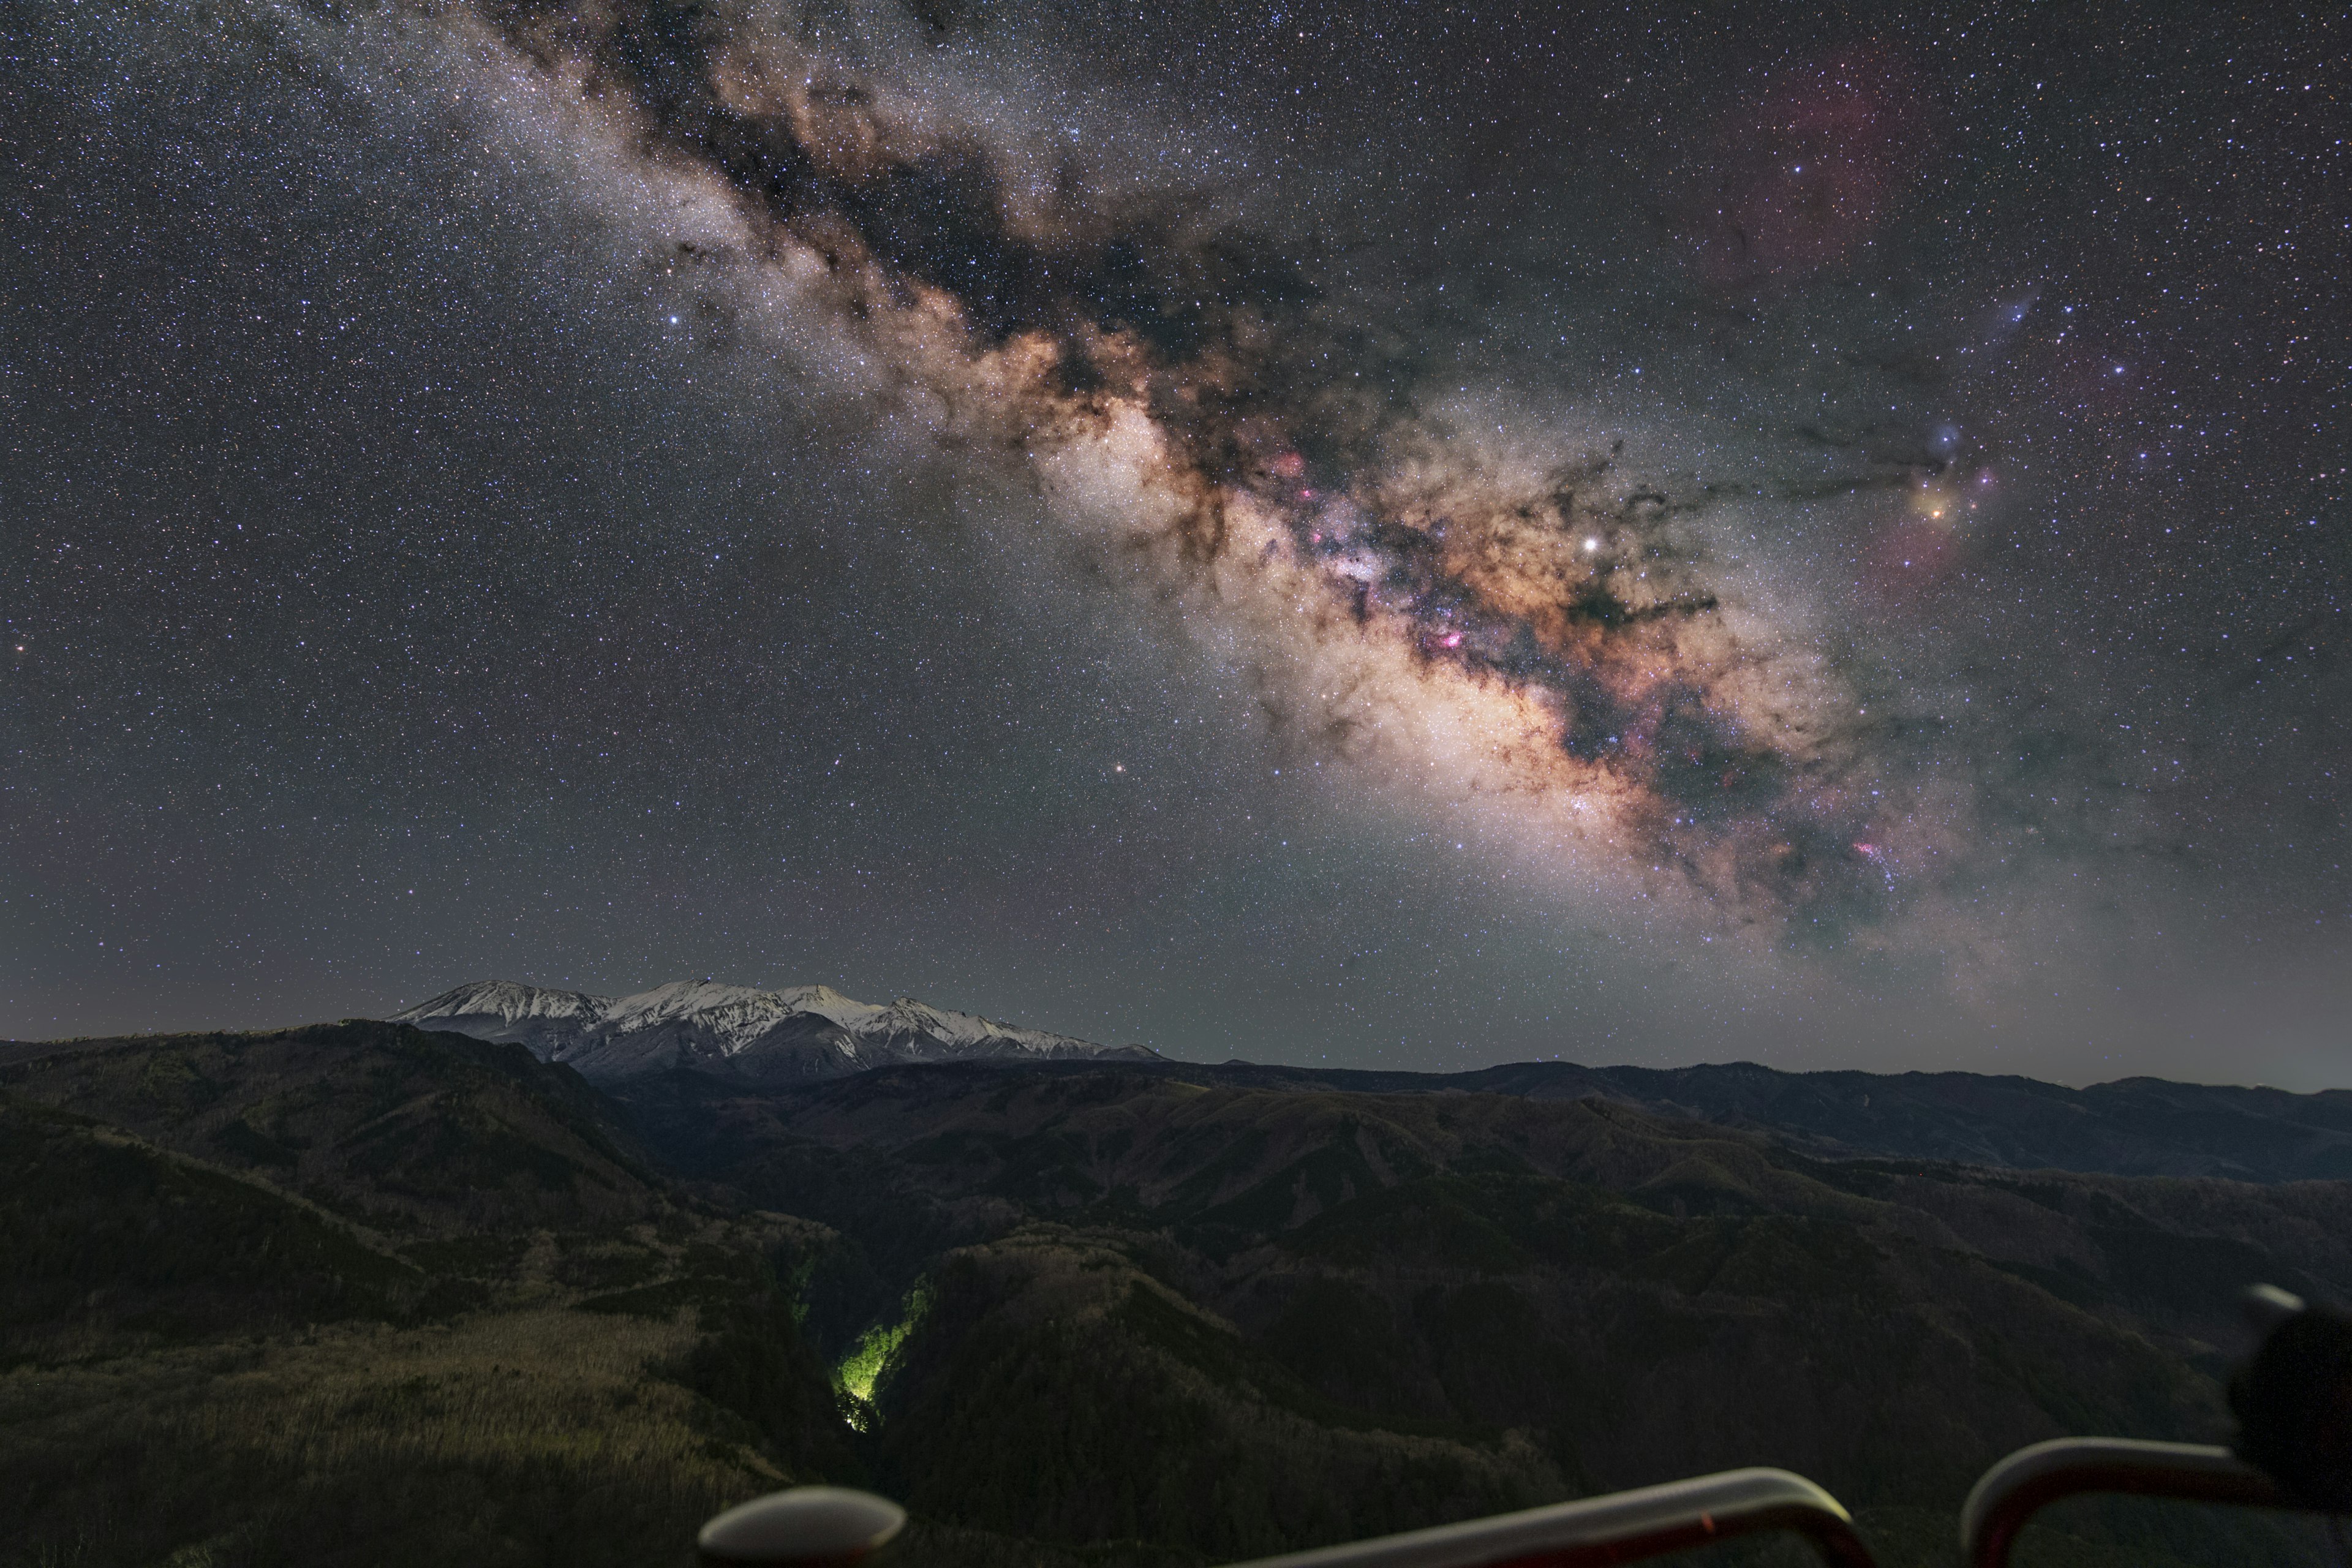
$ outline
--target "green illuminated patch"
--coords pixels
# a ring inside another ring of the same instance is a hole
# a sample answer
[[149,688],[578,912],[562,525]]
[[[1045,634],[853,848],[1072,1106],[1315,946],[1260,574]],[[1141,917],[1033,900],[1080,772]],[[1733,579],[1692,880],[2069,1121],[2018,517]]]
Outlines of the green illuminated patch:
[[871,1421],[870,1409],[875,1387],[887,1362],[919,1322],[931,1302],[928,1286],[920,1283],[908,1295],[901,1319],[895,1323],[877,1324],[868,1330],[836,1370],[839,1385],[867,1413],[864,1421]]

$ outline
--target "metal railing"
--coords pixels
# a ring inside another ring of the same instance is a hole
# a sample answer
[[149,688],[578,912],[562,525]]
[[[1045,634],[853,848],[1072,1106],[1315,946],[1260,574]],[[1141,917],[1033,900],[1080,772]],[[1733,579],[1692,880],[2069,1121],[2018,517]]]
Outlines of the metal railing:
[[[2219,1447],[2116,1438],[2071,1438],[2042,1442],[2014,1451],[1980,1476],[1963,1506],[1960,1531],[1965,1568],[2006,1568],[2016,1541],[2035,1512],[2064,1498],[2096,1493],[2322,1513],[2352,1506],[2352,1435],[2341,1415],[2352,1394],[2352,1318],[2265,1284],[2247,1289],[2241,1302],[2262,1342],[2232,1384],[2231,1403],[2241,1417],[2241,1444],[2290,1483]],[[1832,1568],[1874,1568],[1843,1506],[1811,1480],[1784,1470],[1751,1468],[1517,1512],[1263,1559],[1235,1568],[1589,1568],[1642,1561],[1740,1536],[1775,1531],[1802,1534]],[[906,1522],[905,1511],[882,1499],[840,1489],[808,1486],[773,1494],[722,1513],[705,1526],[697,1541],[703,1563],[728,1568],[815,1568],[861,1563],[890,1542]]]
[[2005,1568],[2016,1539],[2034,1512],[2066,1497],[2092,1494],[2115,1494],[2309,1511],[2267,1475],[2223,1447],[2117,1438],[2070,1438],[2043,1442],[2015,1451],[1988,1470],[1974,1486],[1963,1508],[1961,1528],[1964,1562],[1971,1568]]
[[[1788,1471],[1751,1468],[1517,1512],[1258,1560],[1234,1568],[1589,1568],[1637,1562],[1746,1535],[1778,1531],[1800,1534],[1832,1568],[1874,1568],[1874,1561],[1843,1505],[1815,1483]],[[2315,1512],[2263,1473],[2221,1447],[2111,1438],[2074,1438],[2039,1443],[2009,1455],[1980,1477],[1963,1507],[1960,1534],[1967,1568],[2005,1568],[2018,1536],[2036,1511],[2066,1497],[2093,1494],[2124,1495]],[[864,1563],[898,1535],[908,1517],[897,1505],[865,1493],[830,1487],[802,1487],[769,1495],[724,1512],[706,1525],[697,1541],[702,1563],[717,1568],[838,1568]]]
[[1260,1560],[1243,1568],[1587,1568],[1640,1561],[1742,1535],[1787,1531],[1807,1536],[1824,1562],[1837,1568],[1874,1568],[1874,1559],[1853,1531],[1849,1514],[1830,1494],[1808,1479],[1784,1470],[1751,1468],[1494,1517]]
[[[1803,1534],[1832,1568],[1874,1568],[1874,1560],[1853,1531],[1847,1510],[1817,1485],[1788,1471],[1754,1468],[1263,1560],[1244,1568],[1589,1568],[1639,1561],[1734,1537],[1769,1531]],[[810,1487],[780,1492],[722,1513],[704,1527],[698,1542],[703,1563],[730,1568],[827,1568],[861,1563],[897,1534],[907,1516],[884,1500],[839,1489]]]
[[908,1516],[898,1505],[865,1492],[841,1488],[807,1485],[767,1495],[722,1512],[704,1524],[697,1538],[698,1558],[711,1568],[816,1568],[859,1563],[887,1545],[903,1529]]

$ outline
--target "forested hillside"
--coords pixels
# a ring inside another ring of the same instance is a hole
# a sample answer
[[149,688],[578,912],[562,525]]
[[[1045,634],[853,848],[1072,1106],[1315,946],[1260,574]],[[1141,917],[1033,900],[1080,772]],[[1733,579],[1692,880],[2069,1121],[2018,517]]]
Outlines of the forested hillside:
[[[0,1047],[0,1250],[25,1262],[0,1287],[0,1542],[23,1563],[679,1563],[708,1512],[791,1479],[847,1480],[901,1498],[918,1516],[907,1562],[1210,1563],[1745,1464],[1800,1469],[1846,1500],[1888,1563],[1948,1563],[1959,1498],[1983,1466],[2022,1443],[2071,1432],[2216,1440],[2228,1431],[2219,1378],[2240,1346],[2231,1297],[2257,1279],[2326,1298],[2352,1294],[2352,1184],[2089,1174],[1822,1155],[1818,1140],[1658,1114],[1611,1100],[1244,1082],[1164,1068],[908,1067],[774,1093],[684,1073],[641,1080],[615,1100],[518,1047],[360,1023],[284,1032]],[[2304,1525],[2120,1504],[2056,1516],[2028,1541],[2027,1563],[2316,1563]]]

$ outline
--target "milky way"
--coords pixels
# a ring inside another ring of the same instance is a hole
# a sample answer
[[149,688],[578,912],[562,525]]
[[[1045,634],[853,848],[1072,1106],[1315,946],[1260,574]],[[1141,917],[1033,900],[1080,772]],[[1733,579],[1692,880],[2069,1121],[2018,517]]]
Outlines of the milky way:
[[[26,723],[80,737],[36,756],[26,798],[77,803],[23,841],[26,930],[99,931],[96,912],[48,920],[98,845],[155,900],[232,831],[180,816],[205,791],[320,825],[289,905],[348,910],[331,864],[366,868],[371,985],[438,989],[398,901],[415,881],[542,967],[699,952],[668,907],[761,907],[779,934],[741,952],[820,952],[827,931],[880,922],[1001,989],[936,1001],[1022,1010],[991,945],[1102,925],[1085,1007],[1193,952],[1135,1030],[1266,987],[1295,1021],[1365,980],[1417,1019],[1508,1017],[1507,1050],[1540,1049],[1556,1018],[1604,1017],[1639,1049],[1740,1050],[1902,1026],[1944,1042],[2032,1037],[2107,1060],[2141,974],[2186,991],[2241,933],[2255,945],[2200,1028],[2340,944],[2341,747],[2323,720],[2342,683],[2342,489],[2315,351],[2318,123],[2289,50],[2228,80],[2168,76],[2203,36],[2152,28],[2129,47],[2202,136],[2191,151],[2060,22],[2017,29],[1996,63],[1976,23],[1908,9],[1763,33],[1564,11],[1111,8],[482,1],[415,6],[229,6],[148,36],[109,12],[56,30],[38,92],[84,134],[16,164],[47,280],[135,326],[38,339],[62,397],[37,421],[41,528],[25,533]],[[210,350],[203,417],[121,416],[74,367],[190,314],[138,291],[150,237],[187,221],[173,194],[247,160],[248,241],[205,216],[195,314],[270,334],[260,354]],[[521,381],[591,388],[576,435],[502,436],[540,419],[478,369],[453,390],[481,404],[438,468],[420,446],[451,374],[391,368],[459,335],[434,313],[308,317],[354,222],[390,224],[418,297],[483,317]],[[189,541],[268,516],[273,550],[200,604],[177,539],[106,476],[62,477],[105,452],[157,473],[241,473]],[[452,845],[497,817],[501,888],[544,879],[569,914],[537,939],[477,899],[464,856],[346,850],[374,777]],[[383,389],[344,445],[373,487],[339,520],[267,471],[277,423],[233,410]],[[991,617],[1069,625],[1068,658],[1106,660],[1105,706],[1155,714],[1094,729],[1052,636],[1008,654]],[[299,766],[130,759],[171,734]],[[212,130],[95,153],[116,124],[180,125],[202,96]],[[1069,734],[991,763],[992,731],[1041,721]],[[274,189],[336,192],[342,217],[268,212]],[[528,549],[483,534],[537,507],[564,520]],[[827,588],[828,511],[867,565]],[[877,676],[840,633],[906,650],[904,675]],[[336,610],[316,596],[320,550],[352,563]],[[1291,889],[1293,838],[1313,848],[1327,893]],[[2258,102],[2270,116],[2255,163],[2231,163]],[[922,582],[929,613],[852,588]],[[893,989],[867,970],[764,976]],[[79,185],[44,174],[79,158],[112,171]],[[86,595],[134,574],[151,604]],[[746,561],[740,594],[688,577]],[[530,787],[470,760],[488,742]]]
[[[1506,795],[1546,827],[1672,872],[1737,920],[1779,927],[1801,916],[1816,941],[1874,921],[1943,847],[1912,801],[1872,786],[1893,781],[1849,685],[1740,602],[1741,576],[1711,558],[1708,490],[1622,464],[1623,441],[1507,458],[1436,416],[1409,345],[1383,344],[1270,240],[1216,215],[1213,194],[1150,189],[1097,193],[1084,160],[1065,147],[1018,144],[956,112],[975,92],[950,78],[909,84],[891,66],[926,48],[912,18],[892,9],[789,26],[772,6],[497,6],[485,26],[656,182],[729,194],[735,227],[675,242],[675,272],[766,268],[797,282],[797,309],[833,312],[950,425],[1040,467],[1095,469],[1076,482],[1163,574],[1263,646],[1268,699],[1301,742],[1339,750],[1435,748],[1464,791]],[[1739,257],[1705,256],[1704,270],[1827,261],[1843,243],[1780,208],[1868,209],[1874,193],[1811,190],[1763,191],[1730,219]],[[1831,68],[1826,124],[1845,141],[1895,117]],[[1821,153],[1865,185],[1876,158]],[[729,309],[688,286],[690,310]]]

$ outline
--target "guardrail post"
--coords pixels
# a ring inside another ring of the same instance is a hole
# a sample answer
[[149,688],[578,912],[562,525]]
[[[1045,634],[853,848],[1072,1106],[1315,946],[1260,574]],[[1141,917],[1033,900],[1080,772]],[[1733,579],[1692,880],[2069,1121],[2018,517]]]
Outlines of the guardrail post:
[[900,1506],[864,1491],[826,1486],[803,1486],[769,1494],[724,1511],[705,1523],[697,1538],[698,1555],[705,1568],[840,1568],[877,1563],[876,1557],[902,1529],[908,1517]]

